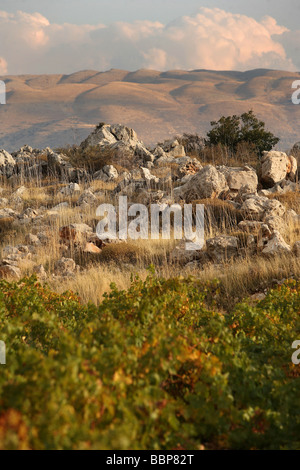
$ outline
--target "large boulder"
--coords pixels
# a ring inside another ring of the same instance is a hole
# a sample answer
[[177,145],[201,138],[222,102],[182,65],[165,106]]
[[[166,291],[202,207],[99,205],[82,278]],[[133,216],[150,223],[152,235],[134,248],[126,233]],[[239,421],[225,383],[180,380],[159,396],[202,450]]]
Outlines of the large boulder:
[[86,148],[90,146],[105,146],[116,143],[117,142],[117,138],[112,134],[110,125],[103,124],[96,127],[93,131],[81,144],[81,148]]
[[72,258],[68,258],[62,257],[60,260],[56,261],[54,269],[55,269],[55,273],[60,276],[73,276],[75,273],[76,268],[76,264],[74,260]]
[[80,193],[80,186],[76,183],[71,183],[61,189],[60,192],[60,194],[67,196],[72,196]]
[[115,144],[119,141],[123,142],[129,146],[135,147],[139,141],[136,132],[132,129],[127,127],[120,124],[114,124],[110,125],[106,124],[99,124],[93,131],[80,145],[83,149],[92,146],[107,146]]
[[0,175],[5,176],[3,177],[8,177],[12,176],[16,163],[14,159],[11,154],[10,154],[6,151],[2,149],[1,151],[0,149]]
[[292,251],[291,247],[285,241],[282,236],[279,232],[275,230],[271,237],[265,246],[262,252],[264,255],[268,255],[270,256],[278,254],[282,254],[291,253]]
[[171,139],[173,140],[168,140],[164,142],[163,147],[162,147],[164,152],[168,154],[168,156],[177,157],[181,157],[186,155],[185,152],[184,146],[180,144],[179,143],[177,139]]
[[238,255],[238,241],[237,237],[231,236],[219,236],[207,240],[206,243],[207,249],[207,253],[214,262],[219,263],[230,259]]
[[149,169],[142,167],[141,168],[142,176],[144,179],[148,184],[154,183],[158,183],[159,182],[159,178],[158,178],[152,174],[151,173]]
[[4,266],[0,266],[0,279],[19,279],[21,276],[21,272],[19,268],[15,266],[9,265],[2,265]]
[[291,180],[295,179],[297,168],[297,163],[296,159],[292,156],[288,156],[286,153],[277,151],[270,151],[268,152],[264,152],[261,162],[261,182],[267,187],[271,187],[280,182],[288,177]]
[[108,182],[113,181],[117,179],[119,175],[117,169],[112,165],[105,165],[102,169],[93,174],[93,179],[100,180],[104,182]]
[[263,221],[269,217],[281,217],[285,215],[286,210],[284,206],[277,200],[273,199],[273,200],[263,196],[254,195],[250,195],[243,203],[241,207],[241,213],[244,215],[245,219],[250,219],[254,220]]
[[86,189],[81,195],[78,200],[76,204],[77,206],[88,207],[86,206],[91,206],[96,203],[97,199],[97,198],[94,194],[90,189]]
[[119,159],[121,164],[122,159],[126,160],[131,159],[135,156],[145,162],[153,162],[155,158],[152,154],[139,139],[135,131],[129,127],[118,124],[114,124],[110,125],[106,124],[99,124],[94,130],[80,145],[83,150],[91,146],[98,146],[101,148],[105,148],[112,152],[117,160]]
[[196,200],[210,198],[217,198],[223,191],[227,191],[228,187],[226,179],[223,173],[219,172],[213,165],[208,165],[203,168],[185,184],[184,185],[174,189],[174,195],[176,199],[180,199],[184,200],[188,203]]
[[241,167],[230,167],[223,166],[216,168],[222,173],[223,173],[226,178],[227,183],[229,187],[230,191],[237,192],[242,188],[247,186],[250,192],[256,192],[258,185],[258,178],[255,169],[249,166]]

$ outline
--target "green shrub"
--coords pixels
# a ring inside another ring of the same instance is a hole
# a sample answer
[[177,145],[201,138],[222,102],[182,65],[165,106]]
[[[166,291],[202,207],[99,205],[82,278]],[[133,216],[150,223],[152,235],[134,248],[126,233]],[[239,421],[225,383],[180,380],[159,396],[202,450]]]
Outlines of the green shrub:
[[248,113],[244,113],[240,116],[235,115],[227,117],[223,116],[217,121],[212,121],[211,123],[212,129],[207,134],[209,145],[216,145],[220,144],[227,147],[236,152],[239,144],[244,143],[253,144],[260,157],[264,151],[269,151],[278,143],[280,139],[276,137],[270,132],[265,130],[265,123],[257,118],[251,109]]
[[59,295],[40,285],[35,278],[24,279],[16,283],[0,282],[0,337],[7,345],[7,364],[1,366],[0,387],[0,448],[61,449],[195,449],[203,447],[217,449],[297,449],[300,445],[300,425],[299,370],[291,362],[291,345],[300,333],[300,284],[292,280],[275,290],[271,290],[265,300],[255,305],[244,302],[227,314],[217,311],[218,283],[201,284],[194,279],[158,279],[151,273],[145,281],[134,277],[128,291],[119,291],[114,285],[100,306],[82,305],[79,298],[71,292]]

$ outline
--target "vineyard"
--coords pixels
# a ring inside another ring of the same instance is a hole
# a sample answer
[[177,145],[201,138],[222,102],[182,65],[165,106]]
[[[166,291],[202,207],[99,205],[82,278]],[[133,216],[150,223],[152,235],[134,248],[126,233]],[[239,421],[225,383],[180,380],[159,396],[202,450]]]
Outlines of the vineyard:
[[113,285],[100,306],[84,305],[74,293],[56,294],[32,277],[13,283],[2,280],[0,284],[0,339],[5,342],[7,350],[6,365],[1,365],[0,384],[0,449],[177,449],[300,449],[300,367],[292,363],[292,343],[300,337],[300,284],[291,280],[269,291],[265,299],[259,302],[246,300],[227,312],[222,306],[222,290],[218,282],[203,283],[193,278],[161,279],[150,271],[146,281],[134,276],[129,290],[119,290]]

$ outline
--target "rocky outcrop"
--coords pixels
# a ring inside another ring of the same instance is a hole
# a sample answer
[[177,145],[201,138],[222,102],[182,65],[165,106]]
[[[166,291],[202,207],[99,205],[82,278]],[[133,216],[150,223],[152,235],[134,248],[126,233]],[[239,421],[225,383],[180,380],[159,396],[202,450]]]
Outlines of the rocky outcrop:
[[66,186],[60,190],[60,194],[67,196],[73,196],[80,193],[80,186],[76,183],[70,183],[70,184]]
[[171,139],[173,140],[168,140],[164,142],[162,146],[163,150],[168,156],[175,157],[182,157],[186,155],[185,150],[183,145],[179,144],[178,140],[176,139]]
[[285,241],[282,236],[279,232],[275,230],[267,243],[262,251],[263,254],[266,255],[271,256],[269,255],[284,254],[291,253],[291,247]]
[[256,195],[250,195],[243,203],[240,210],[246,219],[250,219],[254,220],[263,221],[268,217],[281,217],[285,214],[286,210],[285,208],[278,200]]
[[272,187],[277,183],[287,178],[294,180],[297,170],[297,160],[292,156],[288,156],[285,152],[272,151],[264,152],[261,162],[261,182],[267,187]]
[[15,266],[9,265],[3,265],[1,266],[0,267],[0,279],[19,279],[21,276],[21,272],[19,268]]
[[197,200],[209,198],[216,198],[223,192],[229,190],[228,185],[224,174],[218,171],[214,166],[208,165],[202,169],[185,184],[182,186],[174,189],[174,197],[177,199],[183,199],[188,203]]
[[119,175],[118,176],[118,172],[116,169],[113,165],[105,165],[102,169],[98,171],[93,174],[93,179],[98,180],[100,180],[104,182],[108,182],[113,181],[117,179]]
[[55,263],[55,272],[57,275],[65,277],[74,276],[76,269],[76,265],[75,261],[71,258],[67,258],[63,257]]
[[231,236],[219,236],[207,240],[206,243],[207,249],[207,253],[212,260],[217,263],[220,263],[235,257],[238,255],[238,241],[237,237]]
[[8,178],[12,176],[16,163],[14,159],[11,154],[10,154],[6,151],[2,149],[1,151],[0,149],[0,175],[1,175]]
[[217,167],[218,171],[222,173],[225,177],[230,191],[237,194],[239,190],[247,185],[250,192],[256,192],[258,185],[258,178],[255,169],[249,166],[241,167],[242,168],[236,167],[232,167],[220,166],[222,167]]

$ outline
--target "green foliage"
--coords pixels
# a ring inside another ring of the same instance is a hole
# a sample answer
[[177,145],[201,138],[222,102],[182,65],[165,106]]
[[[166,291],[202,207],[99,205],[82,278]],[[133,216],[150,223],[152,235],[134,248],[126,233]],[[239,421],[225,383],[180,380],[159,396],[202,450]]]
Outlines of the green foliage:
[[293,280],[270,292],[265,300],[255,305],[244,302],[227,314],[217,311],[216,305],[220,295],[217,283],[200,284],[196,279],[157,279],[153,273],[144,281],[136,277],[127,291],[119,291],[114,285],[100,306],[82,305],[76,295],[69,292],[59,296],[40,285],[34,277],[14,283],[0,281],[0,336],[7,346],[7,365],[1,366],[0,385],[0,448],[29,449],[195,449],[203,447],[217,449],[296,449],[300,447],[300,418],[299,369],[291,363],[291,344],[300,334],[300,285]]
[[278,143],[280,139],[274,136],[272,133],[265,130],[265,123],[257,118],[251,109],[248,113],[244,113],[240,116],[235,115],[227,117],[223,116],[217,121],[212,121],[211,123],[212,129],[207,134],[209,145],[216,145],[221,144],[235,151],[236,151],[240,143],[248,143],[254,145],[259,155],[261,156],[263,151],[269,151]]

